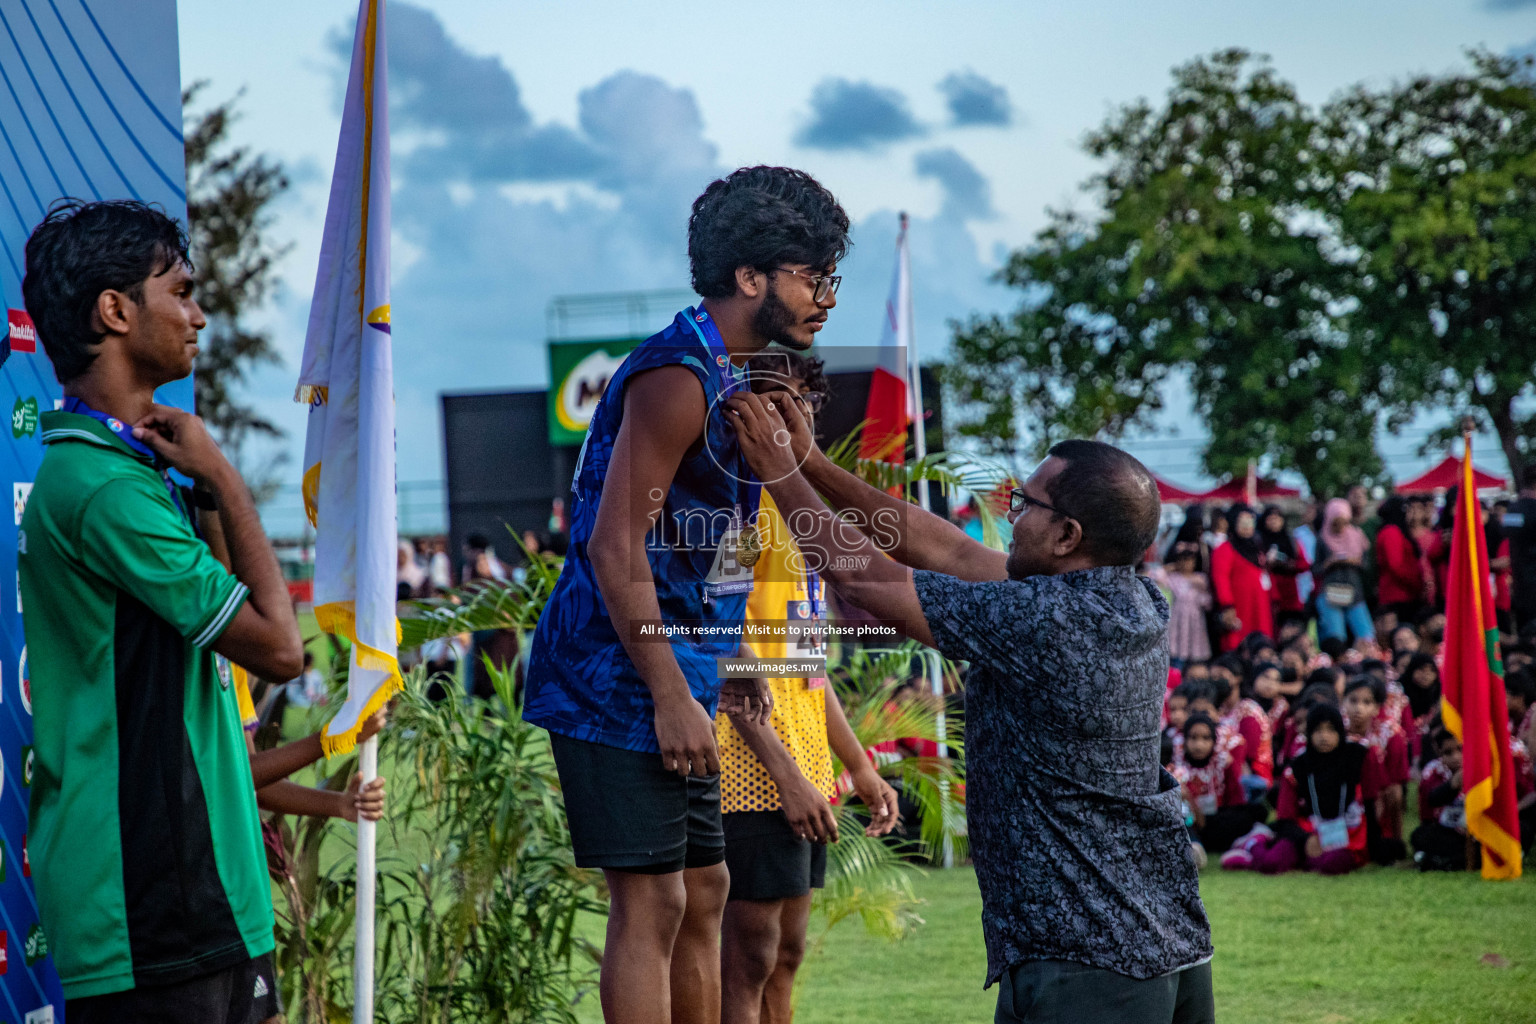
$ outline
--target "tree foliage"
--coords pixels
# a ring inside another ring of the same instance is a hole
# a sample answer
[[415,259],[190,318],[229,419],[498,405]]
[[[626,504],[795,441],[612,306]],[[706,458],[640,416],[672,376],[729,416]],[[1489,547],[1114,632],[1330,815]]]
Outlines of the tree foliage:
[[268,332],[250,327],[246,317],[267,299],[277,284],[275,266],[288,249],[271,242],[272,203],[289,188],[289,180],[279,163],[230,142],[238,96],[193,115],[191,109],[205,83],[195,83],[183,91],[182,102],[189,127],[185,137],[188,224],[191,253],[197,275],[197,297],[209,324],[201,336],[194,383],[197,409],[218,441],[247,476],[253,490],[261,490],[276,463],[259,470],[240,463],[247,441],[253,437],[280,438],[284,432],[241,397],[241,390],[256,367],[282,363]]
[[1473,53],[1468,71],[1442,76],[1421,76],[1384,90],[1355,89],[1331,105],[1326,116],[1341,169],[1334,198],[1343,237],[1347,240],[1358,312],[1349,318],[1354,345],[1385,371],[1384,389],[1400,418],[1423,409],[1445,411],[1451,433],[1465,414],[1496,433],[1516,479],[1536,444],[1536,415],[1525,401],[1536,378],[1536,87],[1531,60]]
[[1203,464],[1214,476],[1243,472],[1250,459],[1304,476],[1315,493],[1339,493],[1347,484],[1380,477],[1384,467],[1373,442],[1379,417],[1398,427],[1421,408],[1476,412],[1499,433],[1514,466],[1536,436],[1536,415],[1518,415],[1536,364],[1532,295],[1536,282],[1536,92],[1522,62],[1475,53],[1467,74],[1419,78],[1378,92],[1359,88],[1320,110],[1309,107],[1263,58],[1229,49],[1176,68],[1164,103],[1135,102],[1118,110],[1084,142],[1102,168],[1084,185],[1096,206],[1090,215],[1055,212],[1033,243],[1013,254],[998,277],[1022,292],[1020,307],[1008,317],[977,317],[956,329],[955,358],[944,374],[958,405],[959,430],[989,452],[1037,455],[1060,436],[1115,436],[1150,423],[1165,385],[1176,375],[1186,377],[1210,437]]

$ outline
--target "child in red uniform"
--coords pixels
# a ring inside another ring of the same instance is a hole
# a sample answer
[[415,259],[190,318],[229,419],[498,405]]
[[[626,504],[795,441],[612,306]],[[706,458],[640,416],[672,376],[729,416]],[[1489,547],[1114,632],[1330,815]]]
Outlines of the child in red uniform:
[[1276,758],[1276,777],[1282,776],[1285,769],[1295,762],[1307,749],[1306,730],[1306,720],[1312,708],[1320,704],[1327,704],[1338,707],[1338,700],[1331,684],[1314,682],[1309,684],[1290,709],[1285,722],[1286,731]]
[[1433,741],[1440,755],[1425,766],[1419,786],[1419,811],[1421,822],[1411,835],[1415,862],[1421,871],[1460,871],[1466,869],[1466,839],[1464,801],[1462,790],[1462,745],[1446,728],[1435,729]]
[[1164,731],[1171,742],[1174,736],[1181,736],[1189,713],[1189,703],[1192,696],[1201,692],[1202,688],[1198,683],[1182,683],[1166,696],[1164,715],[1166,725]]
[[1385,686],[1374,676],[1358,676],[1345,686],[1344,711],[1348,717],[1349,737],[1368,751],[1362,778],[1362,790],[1366,805],[1371,857],[1380,864],[1390,864],[1406,856],[1402,830],[1403,802],[1410,771],[1407,740],[1397,719],[1382,714],[1385,698]]
[[1237,837],[1247,834],[1264,811],[1248,802],[1240,778],[1239,766],[1228,754],[1220,750],[1216,741],[1217,723],[1204,713],[1196,712],[1186,719],[1183,730],[1183,744],[1175,753],[1170,771],[1181,784],[1185,799],[1196,818],[1190,832],[1205,852],[1221,853],[1228,849]]
[[1258,632],[1274,636],[1272,582],[1257,532],[1257,519],[1251,508],[1243,503],[1232,506],[1228,517],[1233,529],[1229,540],[1215,550],[1212,556],[1212,586],[1225,633],[1221,644],[1223,651],[1235,651],[1249,633]]
[[1273,829],[1259,824],[1220,859],[1223,869],[1255,870],[1268,874],[1283,873],[1299,865],[1325,875],[1344,874],[1365,863],[1366,832],[1361,793],[1361,778],[1366,752],[1358,744],[1347,742],[1342,716],[1335,706],[1321,702],[1309,711],[1306,724],[1307,749],[1281,776],[1277,820]]
[[1413,724],[1410,736],[1411,754],[1415,763],[1422,763],[1432,759],[1435,754],[1434,743],[1426,741],[1431,721],[1439,712],[1441,700],[1441,678],[1439,668],[1432,657],[1422,654],[1409,655],[1406,665],[1399,675],[1399,681],[1408,701]]
[[[1243,777],[1243,784],[1251,800],[1267,791],[1273,780],[1272,730],[1266,711],[1254,699],[1242,696],[1238,690],[1229,686],[1223,680],[1216,682],[1217,707],[1221,715],[1220,723],[1229,731],[1242,737],[1243,744],[1239,764]],[[1263,685],[1272,701],[1278,697],[1279,666],[1267,665],[1274,672],[1266,674]]]

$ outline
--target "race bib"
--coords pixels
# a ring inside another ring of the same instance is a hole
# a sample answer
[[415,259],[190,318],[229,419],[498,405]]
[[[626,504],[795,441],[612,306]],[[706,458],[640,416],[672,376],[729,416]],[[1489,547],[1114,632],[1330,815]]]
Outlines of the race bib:
[[1216,795],[1212,793],[1208,793],[1197,796],[1196,803],[1197,807],[1203,815],[1208,816],[1215,814],[1218,809],[1218,799]]
[[750,593],[753,588],[753,572],[751,568],[742,564],[740,560],[742,529],[738,523],[724,531],[717,547],[713,563],[705,581],[706,593],[713,596]]

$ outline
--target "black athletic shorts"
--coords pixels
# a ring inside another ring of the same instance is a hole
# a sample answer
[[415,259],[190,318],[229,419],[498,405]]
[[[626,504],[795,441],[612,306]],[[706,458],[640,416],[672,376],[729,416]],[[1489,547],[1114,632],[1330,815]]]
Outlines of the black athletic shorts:
[[283,1010],[272,953],[256,958],[257,971],[253,994],[254,1007],[250,1019],[258,1024],[283,1015]]
[[724,813],[725,858],[730,874],[729,900],[779,900],[804,896],[814,888],[824,888],[827,854],[826,844],[805,839],[795,834],[782,810]]
[[264,959],[270,970],[270,958],[257,958],[212,973],[168,985],[140,987],[110,994],[66,1000],[64,1017],[70,1024],[259,1024],[273,1014],[264,1013],[253,997]]
[[725,840],[721,824],[719,776],[684,778],[663,768],[659,753],[632,751],[551,734],[551,744],[561,783],[577,866],[650,874],[662,874],[718,864],[725,860]]

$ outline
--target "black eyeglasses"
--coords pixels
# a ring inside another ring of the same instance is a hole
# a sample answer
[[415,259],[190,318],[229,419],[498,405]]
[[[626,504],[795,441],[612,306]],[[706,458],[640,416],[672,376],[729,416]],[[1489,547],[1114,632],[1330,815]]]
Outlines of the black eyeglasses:
[[821,274],[812,274],[806,271],[798,271],[783,267],[777,267],[776,271],[802,277],[812,283],[814,288],[813,301],[820,304],[836,294],[841,282],[841,276]]
[[1026,494],[1022,488],[1013,488],[1010,493],[1010,500],[1009,509],[1010,513],[1021,513],[1028,507],[1037,507],[1063,517],[1074,519],[1077,518],[1047,503],[1034,498]]

